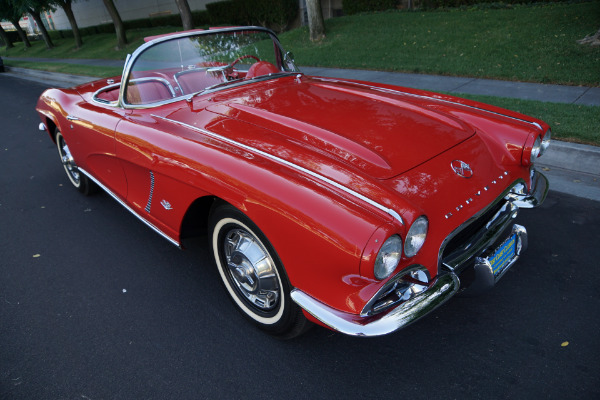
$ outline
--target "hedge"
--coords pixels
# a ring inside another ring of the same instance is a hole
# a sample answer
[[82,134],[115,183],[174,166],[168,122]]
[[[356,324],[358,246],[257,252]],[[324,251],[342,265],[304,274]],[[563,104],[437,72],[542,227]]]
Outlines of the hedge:
[[374,12],[388,10],[397,8],[401,2],[398,0],[343,0],[343,9],[344,13],[348,15],[355,14],[363,12]]
[[255,0],[251,1],[243,0],[228,0],[207,4],[206,7],[211,25],[259,25],[268,27],[278,31],[282,31],[296,18],[298,11],[298,0]]

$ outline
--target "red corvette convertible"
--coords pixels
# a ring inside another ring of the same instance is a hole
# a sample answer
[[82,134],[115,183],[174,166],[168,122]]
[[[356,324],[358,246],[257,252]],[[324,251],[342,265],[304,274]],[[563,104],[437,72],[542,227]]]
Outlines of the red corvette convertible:
[[472,101],[422,91],[365,82],[307,76],[299,71],[272,31],[257,27],[191,31],[150,38],[126,60],[122,77],[98,81],[68,89],[47,89],[36,106],[42,121],[40,126],[57,145],[60,160],[72,185],[86,195],[99,186],[144,223],[178,247],[191,236],[207,233],[222,282],[237,308],[251,321],[275,336],[291,337],[302,333],[312,321],[348,335],[373,336],[393,332],[427,314],[459,292],[476,294],[492,288],[527,248],[527,229],[513,222],[520,208],[532,208],[543,202],[548,189],[548,180],[533,167],[550,143],[550,126],[534,118]]

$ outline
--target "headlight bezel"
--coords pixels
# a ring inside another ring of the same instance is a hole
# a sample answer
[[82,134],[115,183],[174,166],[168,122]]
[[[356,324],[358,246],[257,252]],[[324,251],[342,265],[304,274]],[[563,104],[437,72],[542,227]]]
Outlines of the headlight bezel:
[[[428,218],[424,215],[421,215],[413,222],[406,236],[404,244],[404,253],[407,258],[411,258],[418,254],[418,253],[426,242],[429,224]],[[414,247],[413,243],[416,236],[420,236],[423,238],[417,238],[418,241]]]
[[543,155],[550,145],[552,134],[551,129],[547,129],[543,134],[532,135],[528,138],[523,150],[522,157],[522,166],[530,166],[534,164],[537,159]]
[[389,237],[383,244],[379,250],[376,257],[373,268],[373,272],[376,279],[383,280],[389,277],[395,270],[401,260],[403,252],[403,241],[400,235],[394,234]]
[[544,134],[541,140],[541,145],[540,152],[538,156],[539,158],[543,155],[550,145],[552,134],[551,129],[548,129]]

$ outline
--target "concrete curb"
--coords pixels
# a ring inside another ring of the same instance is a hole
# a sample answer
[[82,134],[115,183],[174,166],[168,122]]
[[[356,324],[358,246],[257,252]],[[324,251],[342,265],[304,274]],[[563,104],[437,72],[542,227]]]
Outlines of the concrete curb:
[[89,82],[101,78],[85,76],[51,72],[25,68],[13,67],[5,66],[6,74],[20,78],[52,84],[57,84],[57,86],[66,87],[74,86]]

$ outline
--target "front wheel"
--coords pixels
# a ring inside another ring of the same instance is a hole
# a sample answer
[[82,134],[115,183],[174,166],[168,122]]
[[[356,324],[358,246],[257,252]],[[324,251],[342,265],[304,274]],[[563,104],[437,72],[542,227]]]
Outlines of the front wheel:
[[96,186],[89,178],[80,172],[77,166],[61,132],[57,128],[55,135],[56,143],[60,159],[68,178],[73,186],[85,195],[92,194],[95,190]]
[[215,209],[210,218],[211,242],[217,267],[225,288],[240,312],[260,328],[274,335],[286,338],[291,338],[300,335],[310,326],[299,307],[290,298],[291,286],[280,261],[272,246],[254,223],[240,211],[228,204]]

